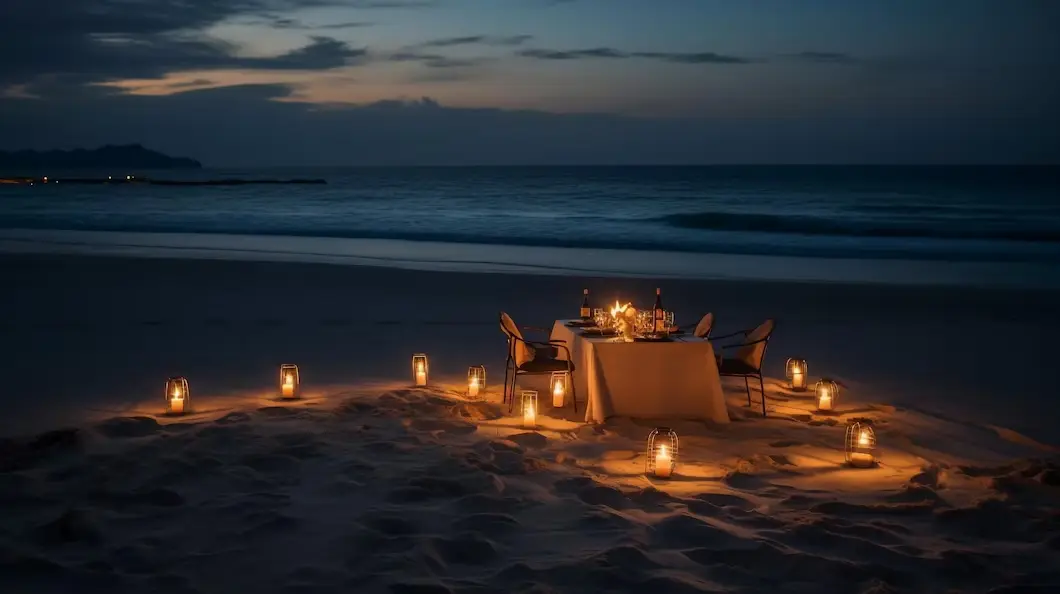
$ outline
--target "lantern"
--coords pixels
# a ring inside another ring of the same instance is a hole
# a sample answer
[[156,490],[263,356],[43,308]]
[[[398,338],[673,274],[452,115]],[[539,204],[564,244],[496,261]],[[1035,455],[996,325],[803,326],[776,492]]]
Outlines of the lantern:
[[188,381],[183,377],[172,377],[167,380],[165,389],[166,411],[167,414],[183,414],[190,411],[190,393]]
[[419,386],[426,386],[427,384],[429,369],[427,355],[425,354],[415,354],[412,358],[412,362],[414,385]]
[[563,408],[565,401],[565,396],[568,390],[569,374],[567,371],[561,371],[551,373],[550,383],[553,402],[553,408]]
[[645,474],[654,476],[658,478],[670,478],[676,468],[678,453],[678,437],[675,431],[666,427],[657,427],[649,435],[647,441],[646,463]]
[[537,391],[522,391],[521,396],[521,408],[523,412],[523,427],[530,429],[536,428],[536,416],[538,408],[538,395]]
[[297,365],[291,364],[283,364],[280,368],[280,378],[281,396],[284,398],[297,398],[299,395],[300,379]]
[[807,362],[801,359],[789,358],[786,363],[786,375],[790,382],[790,386],[793,391],[805,391],[806,385],[808,370]]
[[871,425],[871,421],[862,419],[851,423],[846,430],[845,460],[852,466],[864,468],[874,466],[877,462],[877,443],[875,433]]
[[818,411],[831,411],[834,409],[839,392],[839,388],[837,383],[828,378],[823,378],[815,383],[815,397]]
[[477,397],[480,392],[484,392],[486,388],[486,371],[484,366],[473,366],[468,368],[468,391],[467,393],[469,397]]

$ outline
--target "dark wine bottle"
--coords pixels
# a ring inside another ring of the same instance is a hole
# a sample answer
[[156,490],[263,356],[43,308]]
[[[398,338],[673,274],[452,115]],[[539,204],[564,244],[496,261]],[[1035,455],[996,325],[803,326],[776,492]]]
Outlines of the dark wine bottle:
[[661,297],[661,289],[657,287],[656,294],[656,298],[653,311],[653,324],[654,332],[658,334],[666,333],[668,329],[666,328],[665,311],[663,308]]
[[591,309],[589,301],[589,291],[586,287],[583,291],[583,301],[580,310],[580,317],[583,319],[590,319],[592,315]]

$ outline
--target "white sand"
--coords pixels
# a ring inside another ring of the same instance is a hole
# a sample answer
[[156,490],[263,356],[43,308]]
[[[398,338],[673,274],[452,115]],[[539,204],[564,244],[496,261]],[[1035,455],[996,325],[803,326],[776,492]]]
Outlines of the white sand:
[[[730,425],[615,419],[603,426],[584,425],[569,411],[541,410],[539,431],[528,432],[496,402],[467,402],[457,382],[470,364],[487,364],[490,400],[498,400],[504,344],[492,316],[503,306],[522,324],[542,325],[567,314],[560,299],[579,300],[576,280],[402,272],[308,266],[81,259],[0,258],[5,277],[17,281],[2,299],[7,312],[2,376],[10,380],[0,398],[6,433],[23,436],[64,422],[75,427],[0,442],[0,590],[15,592],[584,592],[807,591],[849,592],[1042,591],[1060,586],[1060,470],[1049,424],[1056,419],[1048,366],[1009,382],[1023,391],[996,395],[1004,379],[970,380],[963,370],[970,356],[981,371],[1054,352],[1026,349],[1009,359],[1000,348],[977,356],[975,335],[1002,345],[1035,343],[1042,320],[1051,325],[1048,296],[862,291],[857,288],[699,284],[663,285],[679,315],[698,300],[714,302],[724,331],[772,314],[782,320],[769,354],[771,375],[780,375],[784,356],[797,353],[810,360],[811,377],[824,371],[845,381],[837,415],[813,415],[808,398],[768,381],[770,419],[747,411],[742,381],[729,387]],[[843,425],[852,416],[874,418],[883,452],[879,468],[858,470],[842,465]],[[644,477],[644,439],[655,423],[673,426],[682,438],[677,476],[667,481]],[[188,375],[197,415],[161,417],[163,379],[174,374]],[[276,367],[287,361],[300,363],[306,398],[295,402],[274,400]],[[934,366],[920,364],[931,350],[916,339],[944,327],[954,329],[953,349]],[[409,356],[419,350],[432,354],[432,387],[408,388]],[[593,281],[605,291],[650,295],[649,282]],[[902,381],[887,381],[904,362],[908,371]],[[855,319],[879,313],[884,319],[857,325]],[[943,318],[923,329],[943,303]]]

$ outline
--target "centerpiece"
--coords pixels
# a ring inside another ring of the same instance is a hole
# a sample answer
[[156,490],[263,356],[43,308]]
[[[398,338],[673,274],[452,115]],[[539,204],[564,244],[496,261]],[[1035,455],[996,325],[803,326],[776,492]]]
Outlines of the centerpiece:
[[627,342],[633,342],[636,330],[635,323],[637,315],[637,310],[629,303],[621,305],[616,301],[615,306],[611,308],[611,315],[616,328],[622,337]]

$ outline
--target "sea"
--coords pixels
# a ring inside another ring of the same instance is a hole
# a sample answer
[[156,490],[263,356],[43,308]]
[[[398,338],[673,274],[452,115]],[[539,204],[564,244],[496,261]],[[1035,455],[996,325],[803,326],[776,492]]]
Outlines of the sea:
[[[49,177],[59,183],[0,187],[0,252],[45,252],[326,262],[423,269],[555,274],[905,284],[946,284],[1060,289],[1060,168],[1048,166],[823,166],[543,167],[488,167],[207,169],[188,171],[53,172]],[[326,185],[159,186],[62,184],[64,175],[123,178],[127,175],[173,180],[323,178]]]

